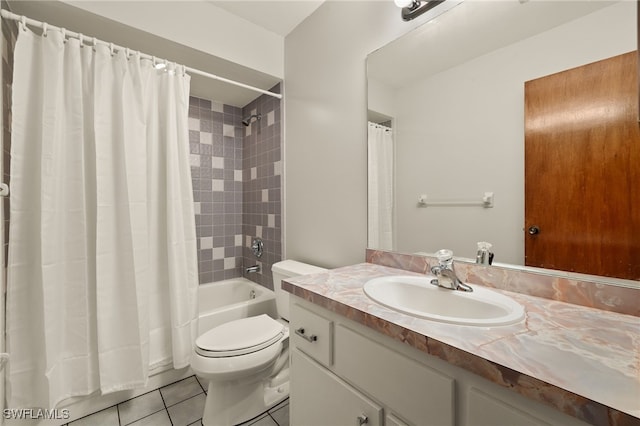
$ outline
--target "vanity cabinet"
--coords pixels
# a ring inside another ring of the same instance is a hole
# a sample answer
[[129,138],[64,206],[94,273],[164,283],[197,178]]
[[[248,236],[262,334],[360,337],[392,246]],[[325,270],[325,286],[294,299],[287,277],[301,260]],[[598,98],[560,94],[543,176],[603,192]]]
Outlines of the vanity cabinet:
[[290,326],[291,334],[291,387],[290,412],[292,425],[350,426],[373,425],[400,426],[456,426],[534,426],[539,425],[586,426],[584,422],[490,382],[463,369],[436,358],[328,310],[296,297],[292,296]]

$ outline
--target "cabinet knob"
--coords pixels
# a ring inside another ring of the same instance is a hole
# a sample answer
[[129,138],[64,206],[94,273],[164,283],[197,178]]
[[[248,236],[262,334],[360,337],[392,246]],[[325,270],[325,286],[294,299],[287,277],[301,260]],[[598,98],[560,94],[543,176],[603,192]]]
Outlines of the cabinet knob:
[[363,425],[368,424],[368,417],[365,415],[363,414],[357,417],[358,425],[358,426],[362,426]]

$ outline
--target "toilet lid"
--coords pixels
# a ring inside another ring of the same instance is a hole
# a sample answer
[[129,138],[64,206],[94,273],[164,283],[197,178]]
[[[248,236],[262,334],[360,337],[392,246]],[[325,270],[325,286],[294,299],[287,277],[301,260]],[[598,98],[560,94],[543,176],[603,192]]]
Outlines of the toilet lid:
[[278,341],[284,335],[284,325],[264,314],[258,316],[240,319],[226,323],[212,329],[198,337],[195,341],[197,352],[204,356],[213,357],[224,357],[241,355],[257,351]]

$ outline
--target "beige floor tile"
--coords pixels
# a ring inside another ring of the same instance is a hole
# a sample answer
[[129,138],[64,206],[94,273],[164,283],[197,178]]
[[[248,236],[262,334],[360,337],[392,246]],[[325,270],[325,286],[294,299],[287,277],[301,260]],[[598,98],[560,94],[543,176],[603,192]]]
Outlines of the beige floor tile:
[[130,424],[129,426],[172,426],[167,410],[162,410],[158,412],[149,416],[143,418],[135,422]]
[[260,418],[256,421],[254,423],[250,423],[251,426],[278,426],[276,422],[275,422],[268,414],[263,417]]
[[208,391],[209,380],[199,377],[196,376],[196,377],[198,381],[201,385],[205,392],[206,394]]
[[276,410],[269,411],[269,413],[276,422],[277,422],[278,426],[289,426],[289,405],[288,403],[282,406]]
[[202,388],[194,376],[193,376],[159,389],[167,407],[171,406],[188,399],[203,392]]
[[160,392],[158,390],[142,395],[122,403],[118,405],[121,423],[123,426],[136,421],[159,411],[165,409]]
[[115,406],[110,408],[103,410],[69,423],[69,426],[119,426],[119,420],[117,408]]
[[204,392],[191,398],[181,402],[168,408],[168,410],[173,426],[186,426],[202,418],[206,398]]

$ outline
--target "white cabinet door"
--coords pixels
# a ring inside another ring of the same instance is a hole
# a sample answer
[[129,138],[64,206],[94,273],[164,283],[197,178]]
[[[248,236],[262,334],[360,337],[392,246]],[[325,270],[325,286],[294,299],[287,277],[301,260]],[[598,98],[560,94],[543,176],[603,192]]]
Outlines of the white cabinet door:
[[453,426],[455,422],[455,383],[454,379],[436,370],[398,353],[340,324],[335,328],[335,358],[334,363],[336,373],[412,424],[423,426]]
[[383,422],[383,411],[381,407],[351,387],[328,370],[324,368],[298,350],[294,348],[291,359],[291,395],[290,406],[291,424],[297,426],[381,426]]
[[387,414],[387,415],[385,419],[385,426],[409,426],[392,414]]
[[468,393],[468,409],[465,424],[469,426],[510,426],[514,425],[523,426],[549,426],[549,424],[520,410],[513,406],[497,399],[475,388],[471,388]]

